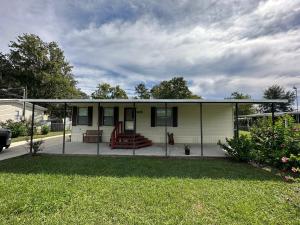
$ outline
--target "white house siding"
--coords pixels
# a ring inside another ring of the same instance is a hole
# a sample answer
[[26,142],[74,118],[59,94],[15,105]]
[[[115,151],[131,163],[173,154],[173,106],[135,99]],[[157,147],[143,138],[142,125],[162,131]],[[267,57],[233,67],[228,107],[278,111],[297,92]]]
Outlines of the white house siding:
[[233,106],[230,104],[218,104],[206,103],[208,104],[203,104],[203,138],[204,143],[215,143],[219,140],[220,140],[224,141],[226,137],[232,137],[234,132],[233,133],[234,127],[233,110]]
[[[12,102],[8,103],[2,102],[4,103],[0,103],[0,121],[3,122],[4,122],[8,120],[20,121],[21,118],[23,113],[23,104],[16,102]],[[26,106],[25,115],[26,120],[30,120],[31,119],[32,111],[32,105],[27,104]],[[41,110],[36,107],[35,110],[35,118],[36,120],[41,119],[44,114],[44,110]]]
[[[204,143],[215,143],[219,140],[223,140],[227,137],[233,136],[233,108],[231,104],[205,103],[207,104],[203,104],[203,133]],[[175,143],[200,143],[200,108],[199,104],[182,104],[176,105],[172,104],[168,104],[168,107],[178,106],[178,127],[167,127],[167,131],[174,134]],[[151,107],[164,107],[164,104],[148,104],[136,103],[136,132],[141,134],[153,141],[155,143],[164,143],[165,139],[165,127],[151,127]],[[79,107],[93,106],[93,126],[86,126],[78,125],[72,127],[72,141],[78,142],[82,142],[82,134],[87,130],[96,130],[98,119],[97,104],[78,104]],[[133,104],[106,104],[108,103],[100,105],[104,107],[110,107],[119,106],[119,121],[123,121],[124,115],[124,107],[133,107]],[[103,130],[103,142],[109,142],[111,133],[114,128],[111,126],[101,126],[100,129]]]
[[[98,108],[97,104],[79,104],[76,106],[81,107],[86,107],[93,106],[93,115],[92,126],[82,125],[80,125],[72,126],[72,141],[75,142],[82,142],[82,136],[86,131],[87,130],[96,130],[99,128],[97,127],[98,121]],[[113,126],[101,126],[100,129],[103,130],[103,134],[102,139],[104,142],[109,142],[111,133],[114,128]],[[123,121],[123,106],[119,106],[119,119],[121,121]],[[101,104],[101,106],[106,107],[111,107],[118,106],[117,104]]]

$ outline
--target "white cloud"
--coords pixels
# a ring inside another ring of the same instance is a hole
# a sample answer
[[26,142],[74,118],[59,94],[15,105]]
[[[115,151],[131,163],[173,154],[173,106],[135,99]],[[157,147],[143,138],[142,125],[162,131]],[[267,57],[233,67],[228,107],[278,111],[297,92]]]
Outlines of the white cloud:
[[[15,35],[26,32],[36,33],[46,40],[56,40],[61,44],[67,57],[75,67],[74,72],[81,88],[90,93],[98,82],[107,82],[120,85],[132,93],[134,85],[139,82],[156,83],[164,79],[168,79],[175,75],[182,75],[191,83],[193,91],[207,98],[222,98],[237,90],[246,92],[255,97],[260,97],[263,89],[267,86],[277,83],[291,89],[291,85],[300,85],[300,68],[298,64],[300,57],[300,0],[234,1],[179,1],[177,5],[169,1],[162,1],[158,6],[155,2],[133,1],[99,2],[89,1],[85,5],[80,2],[49,2],[37,4],[33,1],[27,2],[13,2],[6,5],[10,9],[16,7],[20,8],[15,15],[9,14],[4,21],[0,22],[1,39],[1,43],[6,43],[14,39]],[[21,20],[20,13],[25,12],[26,16]],[[7,14],[7,9],[2,9],[1,13]],[[6,49],[2,44],[0,48]]]

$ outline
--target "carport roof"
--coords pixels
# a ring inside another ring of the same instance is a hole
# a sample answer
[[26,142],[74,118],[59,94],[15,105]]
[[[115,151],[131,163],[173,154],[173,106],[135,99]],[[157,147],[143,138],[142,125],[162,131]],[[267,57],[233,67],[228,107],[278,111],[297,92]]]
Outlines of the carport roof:
[[[17,99],[20,101],[34,103],[249,103],[253,104],[272,103],[287,103],[288,101],[289,100],[283,99],[220,99],[218,100],[214,99],[208,100],[210,99]],[[4,100],[9,100],[7,99],[1,99]]]

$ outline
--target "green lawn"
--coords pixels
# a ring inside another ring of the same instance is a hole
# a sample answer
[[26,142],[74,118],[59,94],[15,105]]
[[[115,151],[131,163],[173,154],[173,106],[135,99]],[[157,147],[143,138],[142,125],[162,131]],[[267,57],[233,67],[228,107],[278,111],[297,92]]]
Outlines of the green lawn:
[[[41,134],[34,135],[35,140],[37,138],[51,137],[52,136],[61,135],[64,133],[61,131],[57,131],[59,132],[49,132],[48,134],[44,135],[39,135]],[[30,136],[18,136],[20,137],[12,138],[12,143],[20,141],[29,140],[30,138]],[[69,134],[70,132],[71,131],[66,131],[66,134]]]
[[25,156],[0,162],[0,224],[281,224],[300,224],[300,199],[299,195],[300,187],[299,183],[285,183],[278,177],[270,173],[246,164],[235,163],[227,160],[174,159],[129,157],[64,156],[52,156],[43,155],[35,157]]

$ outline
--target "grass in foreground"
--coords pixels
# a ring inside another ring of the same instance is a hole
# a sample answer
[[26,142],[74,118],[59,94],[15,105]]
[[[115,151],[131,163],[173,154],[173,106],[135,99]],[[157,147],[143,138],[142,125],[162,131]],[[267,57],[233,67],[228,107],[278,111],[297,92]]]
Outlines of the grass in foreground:
[[260,169],[247,165],[224,160],[208,160],[176,159],[134,158],[66,156],[50,156],[43,155],[34,157],[26,156],[0,162],[0,224],[165,224],[296,224],[300,224],[299,203],[299,184],[292,184],[284,183],[280,178]]
[[[44,135],[39,134],[35,135],[34,134],[34,139],[41,138],[49,137],[58,135],[62,135],[64,133],[61,131],[57,131],[59,132],[49,132],[48,134]],[[12,143],[20,141],[25,141],[30,139],[30,136],[18,136],[20,137],[12,138]],[[70,132],[71,131],[66,131],[66,134],[69,134]]]

